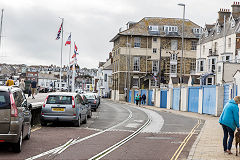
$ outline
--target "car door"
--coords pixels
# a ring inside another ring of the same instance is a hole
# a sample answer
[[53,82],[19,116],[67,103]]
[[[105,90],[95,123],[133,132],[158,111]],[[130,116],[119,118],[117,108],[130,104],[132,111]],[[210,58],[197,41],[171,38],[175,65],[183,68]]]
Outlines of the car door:
[[85,119],[85,117],[87,114],[87,109],[83,100],[81,96],[79,95],[77,95],[79,98],[80,105],[82,114],[83,115],[85,116],[83,118]]
[[22,123],[23,127],[23,136],[25,136],[26,135],[31,124],[30,122],[31,120],[31,113],[27,106],[27,101],[25,97],[22,92],[23,91],[18,90],[17,91],[13,93],[16,105],[18,109],[19,113],[19,118]]
[[32,117],[30,108],[28,107],[27,100],[23,92],[22,91],[18,91],[21,92],[18,94],[21,94],[23,99],[22,100],[23,113],[24,119],[23,126],[24,124],[24,132],[25,134],[23,135],[27,135],[28,132],[30,127],[31,127],[31,121]]

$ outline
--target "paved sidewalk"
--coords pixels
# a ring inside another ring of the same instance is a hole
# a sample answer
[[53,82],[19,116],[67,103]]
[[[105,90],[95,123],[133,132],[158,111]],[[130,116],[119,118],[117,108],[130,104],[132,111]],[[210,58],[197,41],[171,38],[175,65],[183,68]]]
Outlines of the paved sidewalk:
[[219,117],[215,117],[210,115],[203,115],[195,113],[179,111],[164,109],[152,106],[145,106],[143,107],[147,108],[160,111],[169,112],[182,115],[185,116],[197,118],[205,120],[205,123],[201,131],[201,132],[193,145],[188,157],[189,160],[235,160],[240,160],[240,154],[239,156],[235,156],[236,151],[235,146],[235,140],[233,143],[232,150],[233,154],[231,155],[224,153],[222,144],[223,134],[222,128],[219,124],[218,121]]

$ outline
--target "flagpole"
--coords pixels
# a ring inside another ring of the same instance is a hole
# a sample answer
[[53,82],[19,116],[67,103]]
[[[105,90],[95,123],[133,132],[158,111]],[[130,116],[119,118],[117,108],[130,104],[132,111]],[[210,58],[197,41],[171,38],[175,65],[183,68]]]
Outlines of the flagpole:
[[[72,81],[72,92],[75,92],[75,68],[76,58],[76,54],[74,58],[73,68]],[[74,43],[74,48],[75,46],[75,41]],[[75,53],[74,52],[74,54],[75,54]]]
[[61,80],[62,74],[62,57],[63,43],[63,32],[64,32],[63,28],[64,18],[59,18],[62,19],[62,35],[61,48],[61,56],[60,69],[60,91],[62,91],[62,78]]
[[[70,41],[70,46],[69,55],[69,59],[68,72],[68,79],[67,77],[68,83],[68,93],[70,90],[70,64],[71,50],[71,43]],[[71,33],[70,31],[70,35],[71,37]]]

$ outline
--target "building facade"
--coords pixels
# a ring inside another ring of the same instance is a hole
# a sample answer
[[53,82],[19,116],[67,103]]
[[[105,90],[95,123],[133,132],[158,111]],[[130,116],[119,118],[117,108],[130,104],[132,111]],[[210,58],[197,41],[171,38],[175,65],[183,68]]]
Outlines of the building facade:
[[[179,77],[181,65],[180,63],[181,59],[182,39],[182,19],[174,18],[147,17],[137,22],[129,22],[127,25],[127,29],[117,34],[110,42],[113,42],[113,47],[112,51],[113,55],[113,89],[112,93],[117,100],[125,100],[128,90],[133,89],[149,89],[157,86],[159,81],[163,84],[168,84],[170,77]],[[196,49],[201,31],[200,26],[189,20],[185,20],[184,39],[184,50],[182,72],[184,76],[189,76],[195,72],[196,60]],[[160,47],[161,49],[161,57],[160,54]],[[158,66],[160,61],[160,67]]]
[[197,49],[196,70],[197,74],[201,76],[201,85],[209,85],[229,83],[233,81],[233,75],[240,67],[240,63],[239,65],[240,59],[240,25],[239,21],[240,13],[240,2],[234,2],[232,6],[232,11],[229,9],[220,9],[218,13],[218,18],[216,23],[210,25],[206,25],[201,36]]

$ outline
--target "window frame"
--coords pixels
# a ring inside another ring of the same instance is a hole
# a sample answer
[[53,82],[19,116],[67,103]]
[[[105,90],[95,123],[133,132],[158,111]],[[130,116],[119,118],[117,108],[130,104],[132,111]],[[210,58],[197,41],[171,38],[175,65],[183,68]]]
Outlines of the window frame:
[[133,57],[133,71],[140,71],[140,57]]
[[159,65],[159,61],[155,60],[153,61],[152,62],[152,72],[154,73],[158,73]]
[[134,48],[141,48],[141,37],[134,37]]

